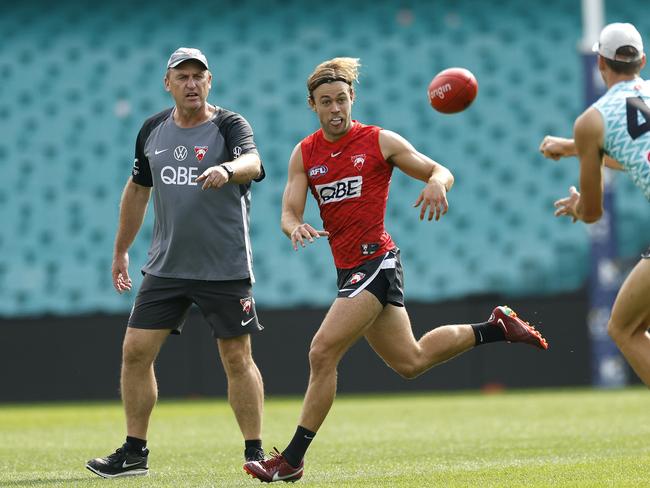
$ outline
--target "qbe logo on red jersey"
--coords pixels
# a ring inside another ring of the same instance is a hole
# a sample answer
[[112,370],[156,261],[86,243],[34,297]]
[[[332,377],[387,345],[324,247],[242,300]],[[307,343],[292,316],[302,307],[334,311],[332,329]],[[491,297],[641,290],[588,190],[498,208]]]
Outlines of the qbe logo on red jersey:
[[315,189],[319,197],[319,201],[321,205],[340,201],[348,199],[357,198],[361,196],[361,191],[363,178],[359,175],[354,177],[350,177],[320,185],[315,185]]

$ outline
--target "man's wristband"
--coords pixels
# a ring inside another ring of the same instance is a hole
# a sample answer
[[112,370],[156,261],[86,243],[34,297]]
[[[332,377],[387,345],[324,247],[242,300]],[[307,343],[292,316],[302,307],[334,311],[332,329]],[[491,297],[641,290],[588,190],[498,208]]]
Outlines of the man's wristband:
[[222,163],[224,164],[219,165],[224,168],[228,175],[228,181],[230,181],[234,175],[234,171],[231,165],[227,163]]

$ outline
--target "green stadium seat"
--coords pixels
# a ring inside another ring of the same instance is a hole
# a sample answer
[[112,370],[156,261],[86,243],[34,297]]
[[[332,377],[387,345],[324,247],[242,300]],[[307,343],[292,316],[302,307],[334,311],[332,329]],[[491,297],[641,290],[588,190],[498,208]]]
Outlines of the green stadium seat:
[[[198,45],[208,54],[214,76],[212,102],[241,113],[252,123],[268,177],[254,187],[251,231],[257,272],[256,297],[259,306],[328,305],[335,293],[335,274],[326,241],[295,253],[278,226],[288,158],[297,141],[318,127],[315,117],[306,104],[305,80],[318,62],[333,56],[359,56],[363,65],[354,117],[401,133],[423,152],[451,168],[457,181],[449,197],[450,213],[437,223],[421,223],[411,206],[423,185],[395,172],[387,214],[387,227],[403,250],[408,300],[434,301],[474,294],[499,293],[512,295],[553,293],[580,288],[586,279],[589,242],[586,229],[552,217],[552,205],[579,177],[576,160],[550,164],[537,153],[537,144],[546,133],[571,134],[572,121],[582,108],[582,75],[576,49],[581,23],[578,3],[553,0],[538,4],[507,1],[497,10],[490,3],[415,0],[407,5],[362,0],[354,6],[363,23],[348,14],[350,5],[340,0],[311,6],[308,17],[301,2],[231,2],[227,7],[190,0],[180,12],[170,0],[133,7],[125,0],[97,4],[90,12],[80,10],[76,2],[61,0],[55,9],[41,1],[14,4],[0,19],[3,42],[0,46],[0,218],[4,224],[0,240],[0,316],[94,312],[128,313],[134,295],[119,295],[112,290],[108,268],[121,190],[130,173],[135,135],[146,117],[172,104],[161,83],[168,54],[179,45]],[[451,66],[467,66],[479,79],[479,96],[468,111],[452,116],[435,113],[428,105],[426,88],[434,73]],[[635,256],[647,245],[648,205],[624,176],[616,178],[616,224],[621,256]],[[152,211],[131,250],[132,274],[137,286],[151,236]],[[641,31],[650,31],[650,20],[636,18],[645,5],[639,0],[621,3],[619,14],[635,18]],[[305,219],[320,227],[318,211],[310,201]],[[176,12],[172,23],[167,16],[170,8]]]

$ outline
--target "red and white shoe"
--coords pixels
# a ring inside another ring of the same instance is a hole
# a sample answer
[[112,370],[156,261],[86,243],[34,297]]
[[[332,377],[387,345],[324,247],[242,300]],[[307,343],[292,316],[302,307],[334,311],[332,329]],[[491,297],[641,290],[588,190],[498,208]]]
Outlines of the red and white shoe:
[[249,474],[263,482],[273,482],[277,481],[294,482],[302,477],[304,469],[304,460],[301,460],[300,465],[296,467],[291,466],[286,460],[283,455],[274,448],[269,459],[261,461],[251,461],[247,462],[243,465],[243,469]]
[[488,321],[490,323],[501,328],[504,332],[506,341],[513,343],[516,342],[522,342],[545,350],[548,349],[548,343],[536,329],[527,322],[521,320],[513,310],[507,306],[497,306],[493,311]]

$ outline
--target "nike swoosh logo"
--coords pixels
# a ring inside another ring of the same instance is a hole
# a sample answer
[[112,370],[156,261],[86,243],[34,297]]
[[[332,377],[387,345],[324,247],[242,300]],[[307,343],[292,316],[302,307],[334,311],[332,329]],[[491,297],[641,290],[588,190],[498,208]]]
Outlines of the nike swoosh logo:
[[481,332],[479,329],[478,333],[479,331],[479,343],[483,343],[483,337]]
[[157,155],[167,151],[168,149],[169,148],[161,150],[160,151],[156,149],[155,151],[155,155]]
[[499,325],[503,328],[504,332],[506,329],[505,325],[502,319],[498,319],[497,322],[498,326]]
[[341,154],[342,151],[338,151],[340,152],[332,153],[331,152],[331,157],[336,157]]
[[242,319],[241,323],[241,326],[244,326],[251,322],[256,317],[253,317],[249,319],[250,320],[244,321]]
[[140,464],[140,461],[133,463],[128,463],[127,464],[126,459],[123,463],[122,467],[125,468],[127,468],[135,466]]
[[299,473],[304,469],[302,468],[300,469],[295,471],[287,475],[281,476],[280,477],[279,472],[275,472],[273,476],[272,481],[278,481],[286,479],[293,477]]

